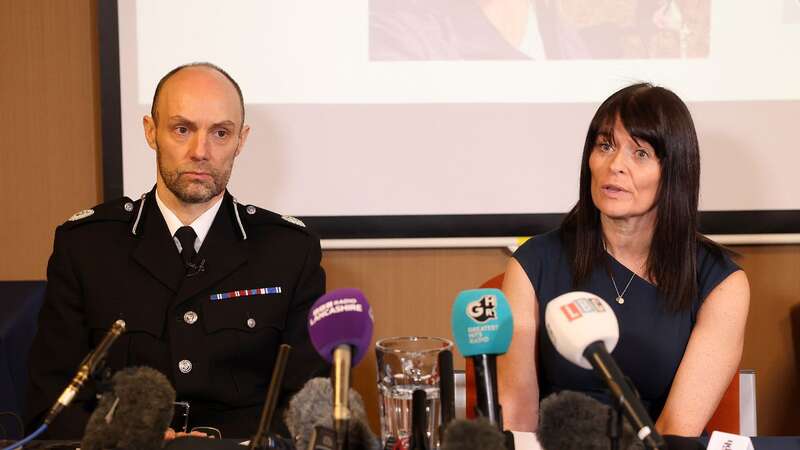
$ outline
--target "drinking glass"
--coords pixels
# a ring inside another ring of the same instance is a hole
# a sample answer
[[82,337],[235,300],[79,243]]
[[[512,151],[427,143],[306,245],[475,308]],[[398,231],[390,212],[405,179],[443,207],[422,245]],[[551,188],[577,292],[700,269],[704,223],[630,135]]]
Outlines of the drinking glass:
[[452,350],[453,343],[445,338],[431,337],[405,336],[382,339],[376,343],[378,389],[380,406],[381,436],[383,445],[391,435],[398,440],[408,440],[411,434],[412,412],[412,395],[415,390],[420,389],[426,393],[426,433],[428,440],[427,448],[435,449],[439,448],[441,439],[439,427],[441,420],[439,389],[439,379],[438,354],[444,350]]

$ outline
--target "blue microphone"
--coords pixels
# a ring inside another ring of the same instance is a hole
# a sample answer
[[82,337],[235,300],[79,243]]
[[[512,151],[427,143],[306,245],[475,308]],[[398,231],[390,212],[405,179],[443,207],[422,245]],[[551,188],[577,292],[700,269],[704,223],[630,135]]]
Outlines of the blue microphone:
[[503,292],[497,289],[474,289],[459,292],[452,309],[452,330],[457,348],[464,358],[472,358],[475,370],[477,404],[476,409],[477,415],[485,417],[499,429],[503,430],[501,405],[498,400],[496,356],[506,353],[511,342],[513,331],[513,320],[510,307]]

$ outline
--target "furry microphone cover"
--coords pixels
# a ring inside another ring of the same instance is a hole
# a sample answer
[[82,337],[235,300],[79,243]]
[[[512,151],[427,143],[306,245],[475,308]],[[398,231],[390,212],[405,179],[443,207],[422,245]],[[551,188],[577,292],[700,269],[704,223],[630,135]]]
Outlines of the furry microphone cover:
[[[563,391],[549,396],[541,402],[539,412],[539,425],[537,433],[537,438],[545,450],[607,450],[610,446],[608,435],[608,427],[610,408],[606,405],[584,394],[571,391]],[[644,448],[625,417],[619,417],[624,423],[623,429],[620,439],[620,448],[631,450]]]
[[[330,379],[318,377],[310,380],[303,387],[290,401],[284,413],[284,420],[294,440],[295,447],[299,449],[306,449],[315,426],[319,425],[333,429],[332,410],[333,391]],[[354,389],[349,390],[349,405],[351,414],[348,449],[371,449],[378,450],[381,445],[367,425],[367,417],[361,396]]]
[[445,430],[442,445],[442,450],[506,450],[506,436],[486,419],[481,418],[474,420],[455,420],[449,424]]
[[163,445],[164,434],[172,419],[175,397],[175,391],[165,376],[157,370],[147,367],[137,367],[123,369],[112,377],[112,390],[103,395],[98,406],[89,419],[81,444],[81,450],[98,450],[124,448],[128,450],[141,450],[160,449]]

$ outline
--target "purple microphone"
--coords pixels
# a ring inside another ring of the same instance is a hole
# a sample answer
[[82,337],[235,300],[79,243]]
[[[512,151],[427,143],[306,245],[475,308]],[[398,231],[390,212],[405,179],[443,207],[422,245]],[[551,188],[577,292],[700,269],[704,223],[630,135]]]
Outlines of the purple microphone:
[[349,379],[351,366],[357,364],[365,355],[372,338],[373,328],[373,321],[371,309],[362,292],[353,288],[342,288],[325,294],[312,305],[308,318],[308,330],[313,345],[319,354],[333,366],[331,380],[333,387],[333,420],[337,438],[337,448],[344,449],[347,439],[346,434],[350,417],[350,412],[348,403],[350,383]]
[[345,345],[351,346],[353,351],[352,364],[356,365],[365,355],[372,338],[373,328],[373,321],[371,309],[362,292],[354,288],[343,288],[326,293],[314,303],[309,312],[308,330],[312,343],[319,354],[330,363],[334,362],[333,354],[338,346]]

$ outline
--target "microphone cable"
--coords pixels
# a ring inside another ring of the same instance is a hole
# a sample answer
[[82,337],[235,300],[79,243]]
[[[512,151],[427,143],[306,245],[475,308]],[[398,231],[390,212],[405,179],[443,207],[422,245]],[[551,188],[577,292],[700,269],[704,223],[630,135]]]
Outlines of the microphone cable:
[[17,442],[9,446],[3,448],[2,450],[11,450],[18,449],[22,447],[40,435],[49,427],[47,423],[41,425],[38,429],[28,436]]

